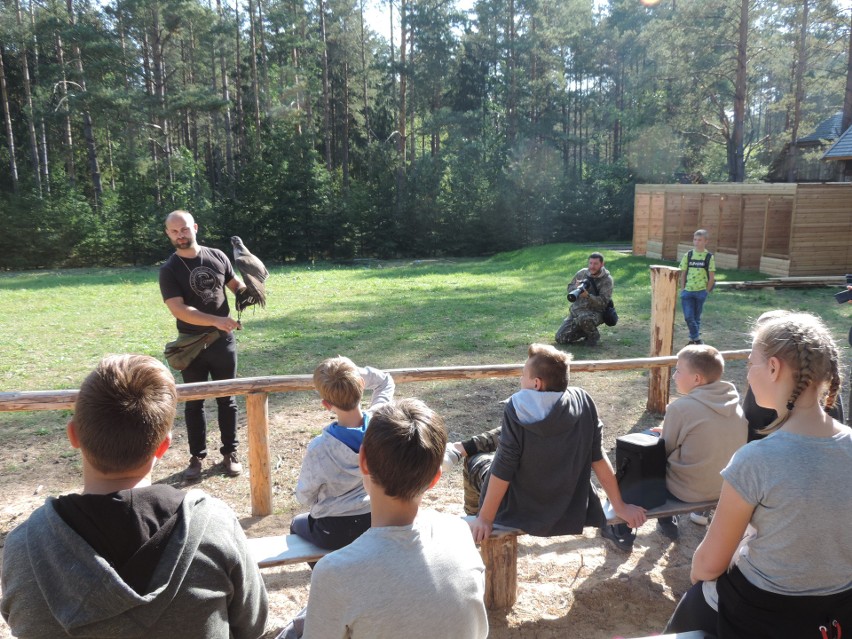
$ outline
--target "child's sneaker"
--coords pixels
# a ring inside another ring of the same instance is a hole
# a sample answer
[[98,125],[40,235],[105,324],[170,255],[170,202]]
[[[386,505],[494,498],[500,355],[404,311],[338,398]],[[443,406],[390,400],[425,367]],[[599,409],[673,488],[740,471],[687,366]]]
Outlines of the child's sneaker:
[[706,510],[708,511],[696,512],[691,512],[689,516],[691,521],[696,524],[702,526],[707,526],[712,518],[712,510]]
[[442,472],[448,472],[462,459],[462,455],[456,449],[453,443],[448,443],[446,447],[442,467]]

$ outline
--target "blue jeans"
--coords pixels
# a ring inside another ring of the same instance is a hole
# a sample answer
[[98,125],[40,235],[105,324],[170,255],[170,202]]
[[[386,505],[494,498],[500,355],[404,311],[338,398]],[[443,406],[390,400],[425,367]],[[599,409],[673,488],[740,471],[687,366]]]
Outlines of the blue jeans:
[[684,318],[689,330],[690,341],[694,341],[700,339],[700,324],[702,309],[708,295],[707,290],[695,291],[689,291],[683,290],[680,295]]

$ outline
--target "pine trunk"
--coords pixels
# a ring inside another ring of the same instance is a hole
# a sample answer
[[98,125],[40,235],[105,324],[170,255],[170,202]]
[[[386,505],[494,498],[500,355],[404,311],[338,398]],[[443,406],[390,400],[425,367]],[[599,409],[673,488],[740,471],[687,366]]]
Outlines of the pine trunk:
[[55,34],[55,41],[57,58],[61,74],[61,79],[59,87],[62,96],[60,102],[63,106],[63,142],[66,154],[66,173],[68,177],[69,183],[72,187],[76,185],[76,171],[70,109],[68,101],[68,83],[65,70],[64,51],[63,44],[58,30]]
[[27,114],[28,128],[30,147],[30,154],[34,177],[39,194],[39,198],[43,197],[42,189],[39,153],[36,130],[32,94],[29,71],[29,66],[26,42],[23,32],[23,22],[20,4],[20,0],[15,0],[16,14],[17,23],[22,35],[22,43],[20,53]]
[[788,169],[787,181],[791,183],[796,182],[798,175],[796,142],[798,138],[798,133],[801,116],[801,104],[804,98],[804,75],[807,65],[807,38],[809,7],[808,0],[803,0],[801,22],[797,46],[797,58],[795,70],[795,85],[794,94],[793,117],[791,132],[791,142],[789,146]]
[[2,101],[5,127],[10,160],[10,172],[14,191],[17,193],[19,189],[19,182],[16,155],[14,133],[12,125],[10,106],[8,95],[4,63],[3,60],[5,53],[4,47],[0,43],[0,98]]
[[[83,133],[86,144],[89,167],[94,195],[95,208],[99,207],[99,202],[102,192],[101,177],[91,116],[88,109],[84,109],[82,113],[83,121]],[[80,85],[83,93],[87,92],[85,76],[82,61],[82,55],[79,46],[75,44],[73,50]],[[71,0],[67,0],[66,4],[69,18],[69,23],[73,28],[76,24]]]
[[323,140],[325,161],[327,170],[331,171],[332,167],[331,146],[330,100],[328,57],[328,49],[325,12],[325,4],[324,0],[319,0],[318,7],[321,31],[322,47],[322,52],[321,56],[322,64],[323,117]]
[[744,131],[747,79],[747,39],[749,22],[748,11],[749,0],[741,0],[736,63],[735,90],[733,116],[733,126],[730,144],[730,162],[729,173],[731,182],[743,182],[745,177],[744,162]]

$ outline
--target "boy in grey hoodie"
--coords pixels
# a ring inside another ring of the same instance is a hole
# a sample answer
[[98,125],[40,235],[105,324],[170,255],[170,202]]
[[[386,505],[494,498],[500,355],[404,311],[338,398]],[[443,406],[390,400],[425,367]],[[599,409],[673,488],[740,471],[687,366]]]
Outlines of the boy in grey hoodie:
[[570,355],[545,344],[531,344],[520,382],[521,390],[513,395],[505,408],[501,428],[454,445],[458,454],[467,458],[465,465],[465,493],[481,493],[479,507],[476,519],[470,524],[474,540],[478,543],[489,536],[494,523],[517,528],[537,537],[581,533],[585,526],[601,526],[605,523],[601,503],[590,481],[592,469],[618,515],[633,526],[640,526],[645,520],[644,508],[623,502],[611,464],[601,448],[601,424],[592,398],[580,388],[568,387]]
[[[364,488],[358,463],[359,451],[373,411],[392,400],[395,388],[394,381],[388,373],[371,367],[359,368],[348,357],[334,357],[322,361],[313,372],[314,385],[321,398],[323,407],[333,412],[337,418],[309,443],[302,465],[296,488],[296,498],[302,504],[310,508],[310,512],[297,515],[291,522],[290,532],[328,550],[336,550],[349,544],[371,527],[371,521],[369,496]],[[372,391],[371,406],[365,411],[361,410],[360,405],[365,387]]]
[[248,554],[245,536],[232,510],[222,502],[196,489],[185,493],[165,484],[151,485],[151,470],[169,447],[178,396],[171,373],[156,359],[136,354],[105,357],[83,383],[66,433],[72,446],[82,450],[84,493],[51,498],[7,537],[3,554],[1,611],[14,636],[29,639],[75,636],[124,638],[180,636],[189,639],[205,639],[213,637],[255,639],[263,633],[267,615],[267,595],[257,567]]

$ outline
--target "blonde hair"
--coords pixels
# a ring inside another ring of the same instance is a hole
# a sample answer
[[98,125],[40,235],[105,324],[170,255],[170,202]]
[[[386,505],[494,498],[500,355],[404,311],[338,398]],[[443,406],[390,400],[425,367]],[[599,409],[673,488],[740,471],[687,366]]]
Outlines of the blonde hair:
[[836,403],[841,383],[839,368],[839,351],[828,329],[821,319],[810,313],[800,312],[780,314],[759,318],[753,333],[755,348],[759,349],[765,359],[776,357],[790,367],[793,373],[794,387],[786,404],[787,412],[763,429],[760,433],[770,433],[780,428],[789,417],[799,396],[812,385],[817,387],[824,410],[832,409]]
[[343,410],[352,410],[359,406],[363,393],[363,380],[355,364],[347,357],[339,356],[324,360],[316,368],[313,374],[314,385],[321,398],[337,408]]
[[172,428],[177,407],[177,393],[173,376],[161,362],[149,356],[137,355],[113,355],[103,358],[82,384],[76,400],[72,421],[82,450],[88,462],[102,473],[114,473],[137,469],[152,458],[160,444],[165,440]]
[[720,352],[714,347],[707,345],[689,345],[680,350],[676,357],[684,359],[693,370],[704,378],[706,383],[712,383],[720,380],[724,372],[724,359]]
[[543,386],[542,391],[555,391],[560,392],[565,391],[569,383],[571,354],[557,349],[550,345],[535,343],[528,347],[528,357],[532,374],[542,380]]

